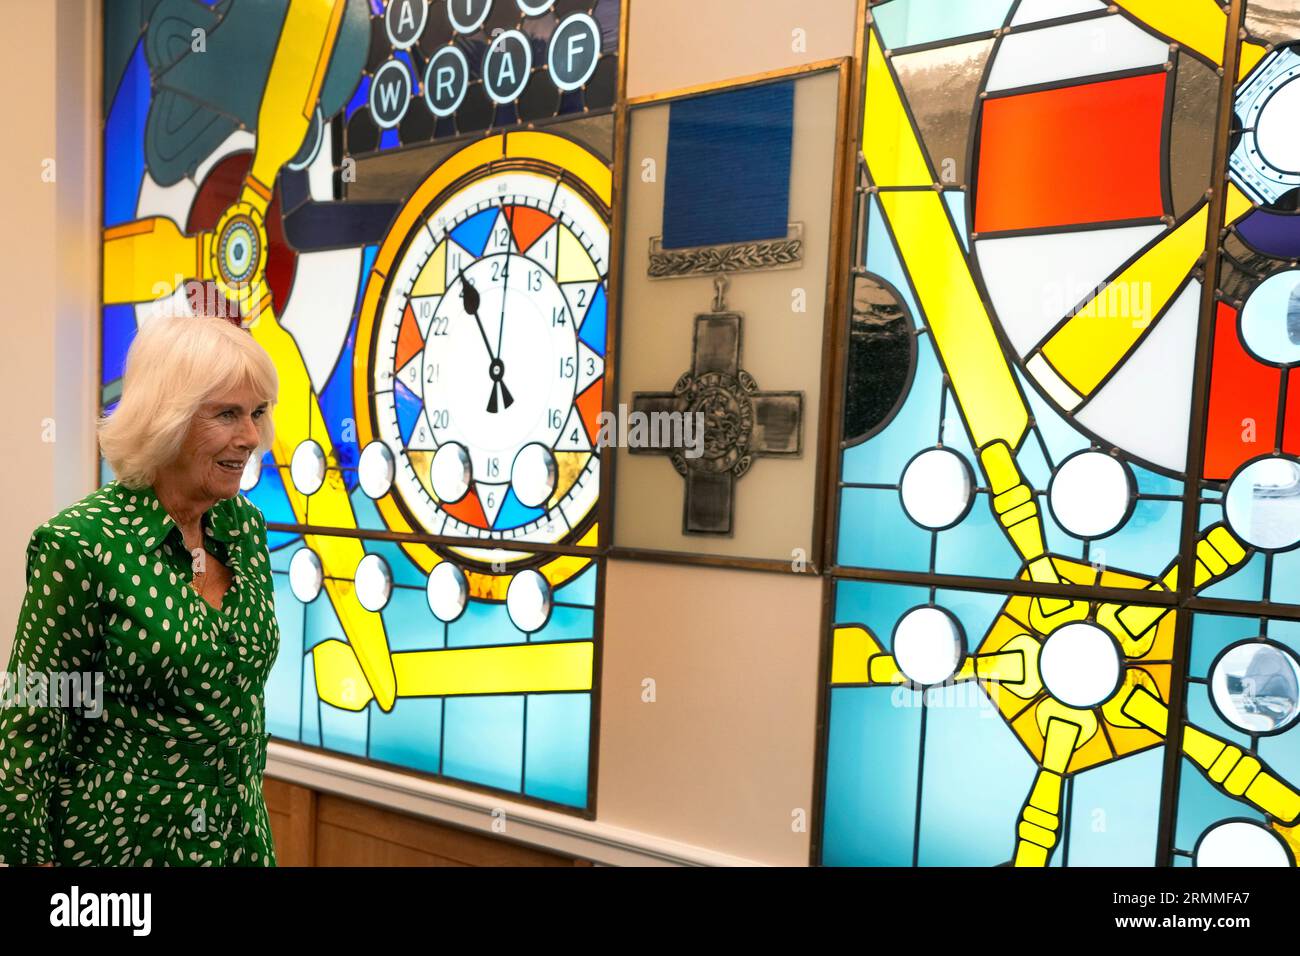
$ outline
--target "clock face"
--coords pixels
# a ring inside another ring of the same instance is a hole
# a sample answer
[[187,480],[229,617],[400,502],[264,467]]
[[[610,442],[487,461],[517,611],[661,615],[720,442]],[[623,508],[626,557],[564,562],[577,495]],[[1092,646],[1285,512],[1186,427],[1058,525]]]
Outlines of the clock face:
[[[396,456],[394,493],[414,526],[434,535],[552,543],[576,538],[592,523],[599,487],[598,417],[603,406],[609,236],[606,219],[563,172],[537,169],[493,169],[416,213],[384,292],[374,332],[370,387],[375,432]],[[458,548],[464,557],[510,562],[528,558],[523,552]]]

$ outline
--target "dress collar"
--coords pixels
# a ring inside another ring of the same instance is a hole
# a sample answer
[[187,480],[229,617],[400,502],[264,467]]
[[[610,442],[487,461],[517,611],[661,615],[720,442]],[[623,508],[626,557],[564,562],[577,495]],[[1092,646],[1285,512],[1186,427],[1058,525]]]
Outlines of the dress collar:
[[[142,540],[142,545],[147,551],[159,547],[177,524],[163,506],[154,489],[151,485],[136,489],[128,488],[115,480],[124,511],[131,516],[131,524]],[[202,520],[205,533],[215,539],[231,544],[235,542],[239,528],[235,520],[230,502],[224,500],[218,502],[205,512]]]

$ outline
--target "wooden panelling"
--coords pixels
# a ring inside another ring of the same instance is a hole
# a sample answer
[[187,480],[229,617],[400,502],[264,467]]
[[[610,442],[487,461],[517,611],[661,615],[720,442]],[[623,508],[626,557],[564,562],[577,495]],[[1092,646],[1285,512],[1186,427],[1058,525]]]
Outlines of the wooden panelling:
[[582,866],[587,862],[520,845],[504,838],[452,827],[267,777],[264,788],[279,866]]

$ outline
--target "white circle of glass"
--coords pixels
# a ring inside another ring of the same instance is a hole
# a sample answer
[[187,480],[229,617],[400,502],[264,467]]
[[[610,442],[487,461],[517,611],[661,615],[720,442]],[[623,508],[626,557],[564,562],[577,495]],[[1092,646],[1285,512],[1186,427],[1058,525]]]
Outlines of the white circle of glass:
[[894,658],[902,672],[915,684],[929,686],[943,683],[955,673],[964,653],[960,628],[951,614],[944,609],[936,607],[918,607],[907,612],[900,620],[894,632],[892,646]]
[[1250,293],[1240,315],[1241,338],[1252,353],[1267,362],[1287,366],[1300,365],[1300,270],[1289,270],[1271,275]]
[[532,48],[529,39],[519,30],[508,30],[499,34],[490,45],[484,57],[482,69],[484,90],[493,101],[499,104],[511,103],[518,98],[529,78],[532,67]]
[[295,597],[304,604],[312,602],[320,594],[323,584],[323,566],[317,554],[311,548],[303,547],[297,550],[290,559],[289,576],[291,590]]
[[395,470],[395,457],[386,444],[380,441],[371,441],[363,450],[358,461],[358,481],[365,494],[372,499],[377,499],[388,493],[392,486]]
[[456,31],[465,34],[474,32],[480,28],[491,11],[492,0],[449,0],[447,7],[449,21]]
[[545,13],[554,6],[555,0],[517,0],[518,5],[521,12],[528,16],[536,16]]
[[405,65],[400,60],[389,60],[382,65],[372,78],[369,94],[369,107],[373,121],[380,129],[389,129],[397,127],[404,117],[411,99],[411,77]]
[[552,595],[550,585],[540,573],[530,568],[517,573],[512,577],[507,589],[506,605],[510,619],[517,628],[526,633],[533,633],[545,626],[550,615],[552,604]]
[[921,453],[909,462],[901,478],[901,497],[905,511],[917,524],[930,529],[946,528],[954,524],[969,507],[973,493],[972,472],[960,454],[944,448],[934,448]]
[[441,621],[449,623],[459,618],[467,605],[468,597],[468,584],[464,572],[452,562],[444,560],[435,566],[428,576],[426,594],[430,610]]
[[385,11],[385,27],[391,45],[396,49],[407,49],[415,44],[425,27],[428,14],[428,0],[390,0]]
[[1273,94],[1264,105],[1256,122],[1255,136],[1257,145],[1263,158],[1276,169],[1286,172],[1300,172],[1300,127],[1294,120],[1300,113],[1300,82],[1292,78]]
[[1231,648],[1217,659],[1210,674],[1210,689],[1217,709],[1227,722],[1248,733],[1272,734],[1280,732],[1292,725],[1300,714],[1300,662],[1284,648],[1270,641],[1260,641],[1241,644]]
[[462,499],[468,491],[472,480],[470,455],[464,446],[456,442],[446,442],[439,447],[433,457],[430,468],[430,479],[434,492],[440,501],[447,503],[454,503]]
[[326,468],[325,455],[320,445],[311,438],[300,443],[294,451],[290,464],[290,478],[296,490],[302,494],[310,496],[320,489],[324,480]]
[[1040,651],[1039,662],[1040,675],[1049,693],[1058,700],[1072,707],[1087,708],[1099,705],[1111,697],[1118,687],[1121,665],[1119,650],[1113,638],[1099,626],[1085,622],[1075,622],[1060,627],[1049,636]]
[[431,57],[425,74],[424,95],[427,106],[435,116],[444,117],[453,114],[462,104],[468,88],[469,78],[469,64],[462,51],[453,44],[441,48]]
[[571,91],[583,87],[594,73],[601,54],[601,39],[599,26],[589,15],[579,13],[566,18],[555,30],[548,48],[548,69],[553,83],[562,91]]
[[524,446],[515,457],[512,468],[511,485],[520,503],[530,508],[542,507],[550,498],[555,491],[558,471],[555,456],[547,446],[535,442]]
[[1213,826],[1203,834],[1196,848],[1194,865],[1198,867],[1288,867],[1292,865],[1290,857],[1280,838],[1271,830],[1257,823],[1240,820],[1230,820]]
[[1048,498],[1052,513],[1062,528],[1075,537],[1089,539],[1108,535],[1121,526],[1129,510],[1132,493],[1131,474],[1123,462],[1102,452],[1087,451],[1072,456],[1062,463],[1052,478],[1048,491]]
[[1284,456],[1274,456],[1256,460],[1246,465],[1231,479],[1224,497],[1224,511],[1227,522],[1238,537],[1254,547],[1268,551],[1286,550],[1300,543],[1300,461]]
[[260,480],[263,460],[261,456],[251,455],[246,463],[241,477],[240,486],[241,491],[247,492],[256,487]]
[[354,581],[357,598],[364,608],[370,611],[381,611],[387,604],[392,594],[392,575],[387,561],[380,555],[371,553],[364,556],[357,566],[354,576]]

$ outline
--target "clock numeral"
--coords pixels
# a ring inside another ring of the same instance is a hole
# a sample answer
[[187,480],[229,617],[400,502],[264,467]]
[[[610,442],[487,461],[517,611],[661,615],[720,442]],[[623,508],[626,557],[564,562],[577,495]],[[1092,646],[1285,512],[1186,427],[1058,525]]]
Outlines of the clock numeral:
[[450,320],[448,316],[434,318],[430,334],[432,336],[440,336],[444,337],[448,335],[449,324]]
[[430,418],[432,427],[436,429],[444,429],[448,427],[449,421],[449,412],[444,409],[438,409],[432,411]]
[[491,262],[492,270],[492,280],[494,283],[500,281],[502,273],[501,270],[502,263],[498,260],[494,260]]
[[573,378],[575,374],[576,366],[575,360],[573,356],[566,356],[560,359],[560,376],[563,378]]
[[426,383],[434,383],[440,378],[440,363],[431,363],[426,366],[426,374],[425,379]]
[[577,304],[580,309],[586,306],[587,290],[585,289],[579,289],[578,292]]
[[427,319],[431,317],[433,313],[433,303],[426,299],[418,302],[419,316],[423,319]]
[[408,375],[409,383],[414,386],[417,382],[419,377],[419,371],[413,365],[409,371]]
[[531,292],[540,292],[542,288],[542,279],[540,270],[534,270],[529,271],[527,289]]
[[503,246],[507,246],[509,242],[509,230],[504,227],[497,230],[497,244]]
[[586,360],[586,375],[589,377],[594,375],[596,370],[596,362],[594,358],[589,356]]
[[561,428],[563,423],[563,414],[561,409],[555,408],[550,408],[548,416],[548,427],[556,429]]
[[485,502],[487,508],[490,512],[495,506],[496,492],[492,491],[487,494]]
[[566,310],[563,306],[553,308],[552,322],[553,327],[563,326],[567,323],[565,319]]
[[496,457],[491,457],[487,463],[487,477],[498,477],[500,474],[500,459]]

